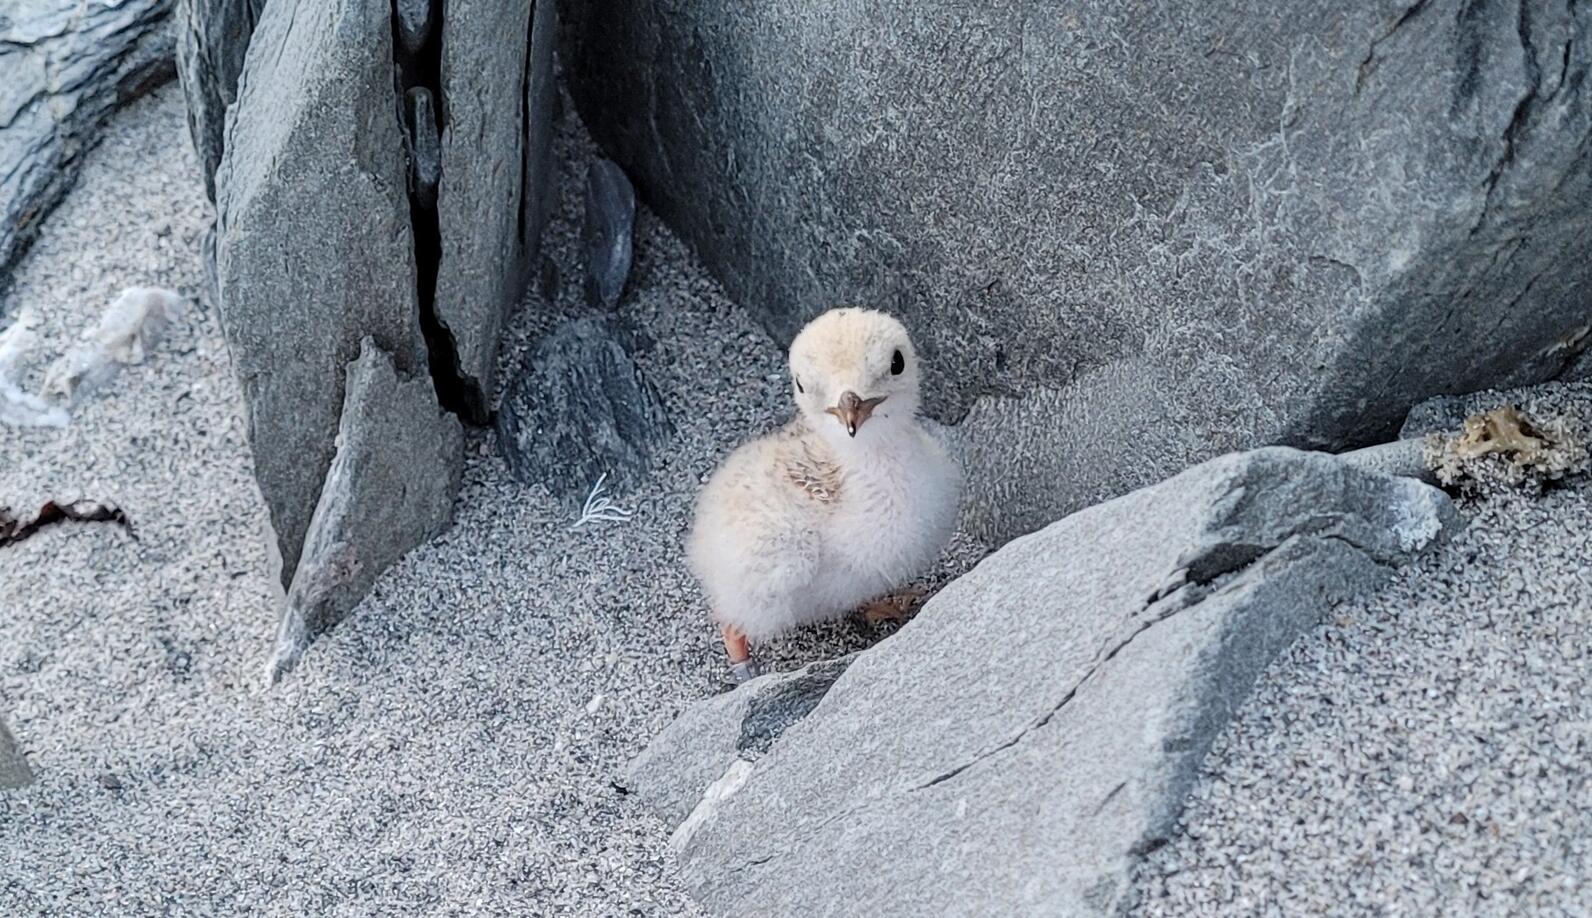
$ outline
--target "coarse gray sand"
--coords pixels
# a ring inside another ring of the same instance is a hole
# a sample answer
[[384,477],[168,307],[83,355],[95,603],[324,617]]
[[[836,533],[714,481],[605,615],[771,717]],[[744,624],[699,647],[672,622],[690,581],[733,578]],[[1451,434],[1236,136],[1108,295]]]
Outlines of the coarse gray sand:
[[[0,429],[0,504],[79,496],[118,501],[136,521],[136,539],[110,525],[60,524],[0,553],[0,705],[39,778],[33,788],[0,794],[0,914],[372,914],[697,915],[670,875],[663,829],[612,784],[627,760],[686,704],[722,688],[723,660],[679,551],[695,487],[725,450],[786,416],[789,400],[780,352],[649,212],[638,214],[635,270],[620,315],[650,341],[637,358],[663,393],[679,432],[645,487],[614,495],[636,518],[573,530],[557,502],[508,478],[490,435],[474,431],[454,528],[387,573],[355,615],[317,643],[285,683],[267,690],[263,673],[277,614],[237,396],[215,315],[198,307],[151,356],[81,407],[66,431]],[[1316,914],[1592,914],[1592,668],[1592,486],[1584,477],[1537,498],[1508,493],[1464,502],[1469,527],[1374,595],[1347,605],[1275,663],[1211,756],[1175,840],[1152,854],[1140,878],[1143,915]],[[124,111],[0,302],[0,324],[32,305],[45,343],[28,381],[126,285],[161,284],[197,295],[205,204],[174,85]],[[564,170],[559,210],[546,238],[550,299],[533,292],[505,335],[504,369],[513,370],[531,342],[564,318],[581,314],[578,208],[590,143],[570,116],[556,141]],[[878,636],[840,623],[770,647],[769,660],[782,668],[865,645]],[[981,548],[962,538],[936,577],[965,569]],[[1590,399],[1585,386],[1547,397]]]
[[[720,456],[749,435],[775,428],[791,409],[781,352],[651,213],[638,213],[635,268],[619,314],[650,341],[637,358],[663,394],[678,431],[644,487],[613,495],[635,518],[571,530],[569,516],[545,493],[510,480],[488,432],[473,431],[453,528],[386,574],[353,616],[315,644],[284,684],[267,690],[263,674],[277,614],[238,401],[215,315],[197,308],[163,345],[81,409],[66,431],[0,431],[0,502],[78,495],[118,501],[135,520],[137,540],[109,525],[60,524],[0,553],[4,639],[0,641],[0,705],[39,779],[32,788],[0,795],[0,914],[373,914],[690,915],[698,912],[668,875],[664,829],[613,784],[627,761],[685,705],[723,688],[723,656],[683,562],[680,545],[696,488]],[[195,297],[203,280],[198,254],[206,208],[176,86],[169,86],[121,113],[64,207],[52,216],[0,312],[36,307],[46,347],[56,353],[125,285],[162,283]],[[581,311],[578,251],[580,188],[593,147],[569,114],[558,137],[562,199],[543,246],[557,273],[551,303],[534,290],[506,333],[504,367],[512,370],[535,337]],[[764,657],[780,669],[867,645],[879,635],[841,622],[770,646]],[[937,578],[967,567],[982,549],[960,537]]]
[[[1140,878],[1144,915],[1592,915],[1592,481],[1583,475],[1538,497],[1510,491],[1460,502],[1468,525],[1446,545],[1397,573],[1385,589],[1337,608],[1326,625],[1299,641],[1273,664],[1211,754],[1172,842],[1150,856]],[[1592,419],[1592,384],[1475,398],[1475,411],[1514,402],[1541,418],[1571,411]]]

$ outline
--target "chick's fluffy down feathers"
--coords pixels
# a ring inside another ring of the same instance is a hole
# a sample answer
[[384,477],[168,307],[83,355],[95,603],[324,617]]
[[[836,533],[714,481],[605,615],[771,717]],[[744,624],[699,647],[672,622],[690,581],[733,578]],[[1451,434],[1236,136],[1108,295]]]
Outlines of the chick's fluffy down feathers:
[[[745,444],[731,454],[703,488],[687,548],[690,565],[702,583],[716,623],[736,627],[755,643],[802,624],[843,615],[862,603],[902,587],[934,561],[954,532],[961,473],[947,451],[918,422],[916,357],[901,325],[882,313],[838,309],[814,321],[792,346],[792,369],[800,415],[781,430]],[[827,410],[845,391],[885,400],[854,436]]]

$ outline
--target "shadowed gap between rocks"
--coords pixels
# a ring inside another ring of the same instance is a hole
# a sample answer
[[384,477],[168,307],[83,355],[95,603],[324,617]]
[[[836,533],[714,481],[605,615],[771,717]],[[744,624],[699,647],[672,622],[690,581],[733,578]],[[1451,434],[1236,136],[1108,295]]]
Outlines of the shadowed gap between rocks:
[[[447,103],[442,91],[441,62],[446,0],[415,3],[404,0],[392,0],[393,44],[397,102],[406,135],[409,208],[415,252],[417,295],[420,323],[427,350],[429,371],[441,406],[470,424],[486,424],[489,412],[480,384],[461,373],[456,339],[436,311],[436,290],[443,250],[436,194],[440,180],[440,137],[448,120]],[[405,7],[427,9],[418,21],[404,13]]]

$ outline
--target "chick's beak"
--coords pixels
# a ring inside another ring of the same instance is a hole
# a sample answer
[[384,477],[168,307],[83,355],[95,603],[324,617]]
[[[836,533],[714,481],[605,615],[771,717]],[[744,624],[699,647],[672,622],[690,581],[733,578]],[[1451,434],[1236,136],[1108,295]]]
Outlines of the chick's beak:
[[826,412],[836,416],[844,426],[851,437],[855,437],[857,431],[870,416],[875,408],[887,398],[883,396],[869,399],[862,399],[855,392],[847,391],[840,396],[839,403],[835,406],[827,408]]

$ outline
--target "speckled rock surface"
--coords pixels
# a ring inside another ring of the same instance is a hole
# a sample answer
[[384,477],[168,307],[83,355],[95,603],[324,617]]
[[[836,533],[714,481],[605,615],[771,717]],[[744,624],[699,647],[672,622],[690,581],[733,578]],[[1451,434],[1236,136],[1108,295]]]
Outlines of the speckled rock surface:
[[[1150,856],[1138,881],[1145,916],[1299,915],[1576,915],[1592,904],[1592,790],[1587,765],[1592,751],[1592,574],[1592,481],[1584,475],[1538,495],[1503,489],[1458,501],[1467,525],[1446,544],[1396,574],[1385,589],[1347,602],[1276,661],[1209,755],[1172,842]],[[1592,386],[1581,384],[1475,395],[1429,404],[1412,413],[1406,434],[1446,429],[1471,412],[1514,403],[1539,416],[1592,412]]]
[[538,342],[502,400],[496,416],[497,443],[510,471],[523,483],[542,487],[564,502],[577,506],[601,478],[609,490],[626,491],[646,478],[654,454],[664,449],[674,430],[659,393],[634,358],[619,325],[609,317],[589,317],[566,322]]
[[422,337],[398,106],[392,80],[391,5],[373,0],[285,1],[268,4],[255,29],[216,182],[219,307],[233,364],[244,394],[256,475],[272,519],[284,589],[292,580],[312,513],[333,458],[344,393],[344,374],[366,335],[391,355],[400,373],[427,373],[427,352]]
[[[1220,457],[1156,485],[1079,512],[1000,549],[940,592],[893,638],[858,655],[806,716],[771,740],[766,755],[727,754],[725,725],[746,724],[731,700],[713,699],[662,736],[637,765],[637,776],[662,786],[645,794],[673,826],[682,878],[712,912],[729,915],[751,908],[771,915],[1112,915],[1132,904],[1131,873],[1144,853],[1164,843],[1208,746],[1269,662],[1339,601],[1375,587],[1389,572],[1439,540],[1456,515],[1446,495],[1417,481],[1365,473],[1325,454],[1274,448]],[[681,821],[682,783],[694,783],[699,804]],[[741,687],[751,708],[782,683]]]
[[542,224],[526,218],[546,211],[545,205],[526,198],[548,195],[547,163],[527,149],[549,136],[548,110],[527,105],[527,99],[547,90],[531,81],[551,82],[551,45],[536,46],[532,34],[533,7],[551,16],[552,0],[501,3],[496,0],[448,0],[443,9],[439,95],[446,125],[441,138],[441,178],[437,198],[441,252],[436,275],[435,304],[437,319],[450,333],[461,380],[469,389],[474,422],[484,422],[496,391],[496,360],[499,336],[506,316],[525,292],[526,258],[534,255]]
[[976,5],[920,0],[838,5],[789,0],[751,5],[622,3],[568,5],[565,57],[583,114],[649,203],[691,241],[717,276],[783,340],[823,308],[850,302],[899,312],[937,368],[928,402],[943,420],[962,416],[974,456],[969,523],[1002,539],[1228,450],[1276,442],[1335,448],[1388,439],[1411,404],[1433,394],[1550,378],[1586,347],[1592,262],[1579,256],[1592,244],[1592,82],[1592,6],[1548,0],[1478,4],[1451,0],[1349,4],[1231,0],[1193,5],[1094,0],[1059,9],[1032,2]]

